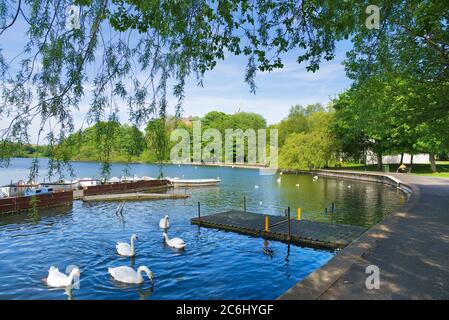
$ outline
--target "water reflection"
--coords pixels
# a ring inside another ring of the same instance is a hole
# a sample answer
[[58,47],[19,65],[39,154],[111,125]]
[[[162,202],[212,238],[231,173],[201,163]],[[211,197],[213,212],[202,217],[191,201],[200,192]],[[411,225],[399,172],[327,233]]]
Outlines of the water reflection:
[[290,260],[289,260],[291,248],[290,250],[290,244],[289,242],[286,246],[286,252],[284,267],[285,265],[285,274],[286,278],[290,278]]
[[[40,219],[49,218],[55,218],[66,215],[65,219],[69,216],[73,207],[72,203],[67,205],[49,208],[37,208],[38,220],[31,216],[29,211],[23,211],[15,213],[0,214],[0,226],[5,225],[35,224],[39,223]],[[57,219],[51,219],[50,225]],[[47,221],[50,219],[46,219]]]
[[263,253],[267,255],[272,259],[273,257],[274,252],[272,248],[270,246],[268,241],[266,240],[264,240],[264,242]]

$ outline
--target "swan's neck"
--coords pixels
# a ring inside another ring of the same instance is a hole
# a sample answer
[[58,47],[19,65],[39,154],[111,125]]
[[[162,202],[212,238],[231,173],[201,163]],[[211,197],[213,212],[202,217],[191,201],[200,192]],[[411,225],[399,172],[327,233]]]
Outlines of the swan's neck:
[[143,267],[139,267],[137,271],[138,277],[139,282],[143,281],[142,272],[145,272],[150,280],[153,281],[153,278],[151,274],[148,270]]
[[72,270],[67,279],[68,283],[68,285],[72,285],[73,279],[74,281],[75,274],[75,270]]
[[168,236],[165,232],[163,235],[166,242],[170,241],[169,240]]
[[130,240],[131,246],[131,250],[133,255],[135,252],[135,248],[134,239],[132,236]]
[[141,273],[143,272],[141,271],[144,271],[139,268],[137,272],[137,276],[138,282],[143,282],[143,278]]

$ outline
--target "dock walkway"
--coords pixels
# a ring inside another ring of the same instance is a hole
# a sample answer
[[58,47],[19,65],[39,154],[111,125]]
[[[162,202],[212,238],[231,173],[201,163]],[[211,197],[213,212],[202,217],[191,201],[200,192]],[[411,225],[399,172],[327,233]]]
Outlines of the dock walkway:
[[184,199],[190,196],[186,194],[162,193],[154,193],[136,192],[134,193],[128,193],[116,194],[118,193],[110,194],[103,194],[99,195],[83,196],[82,199],[84,201],[123,201],[127,200],[129,201],[152,200],[175,199]]
[[192,224],[252,235],[274,240],[287,241],[300,245],[326,249],[334,249],[343,248],[363,234],[367,230],[362,227],[321,222],[314,221],[290,219],[290,240],[288,229],[288,219],[283,216],[277,216],[269,215],[269,223],[268,231],[265,230],[265,219],[266,215],[256,213],[233,210],[191,219]]
[[[373,299],[377,300],[404,299],[449,299],[449,225],[449,179],[419,176],[411,174],[400,174],[388,173],[393,177],[410,186],[413,190],[410,201],[396,212],[387,217],[357,240],[349,245],[325,265],[298,283],[282,295],[279,299]],[[380,273],[380,285],[378,289],[369,289],[365,286],[368,275],[365,270],[371,265],[378,266]]]

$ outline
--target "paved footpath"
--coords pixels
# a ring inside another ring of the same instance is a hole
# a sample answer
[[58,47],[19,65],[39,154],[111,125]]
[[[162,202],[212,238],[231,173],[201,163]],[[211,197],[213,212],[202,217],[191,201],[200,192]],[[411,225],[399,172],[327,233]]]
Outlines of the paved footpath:
[[[285,293],[280,299],[449,299],[449,179],[427,177],[404,174],[388,174],[395,177],[413,188],[413,192],[408,203],[376,226],[355,242],[346,248],[327,264],[309,276]],[[380,270],[380,289],[367,290],[365,282],[368,275],[365,272],[368,265],[377,265]]]

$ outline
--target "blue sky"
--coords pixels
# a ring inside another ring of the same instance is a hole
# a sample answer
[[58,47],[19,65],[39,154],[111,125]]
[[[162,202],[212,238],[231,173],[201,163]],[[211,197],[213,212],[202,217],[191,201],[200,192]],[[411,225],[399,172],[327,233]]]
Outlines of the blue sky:
[[220,62],[217,67],[206,75],[203,88],[197,86],[192,82],[187,86],[184,110],[184,115],[202,115],[212,110],[217,110],[229,113],[233,113],[239,110],[259,113],[264,116],[269,124],[275,123],[286,117],[291,106],[297,104],[305,105],[318,102],[325,104],[337,94],[350,86],[351,82],[346,76],[342,62],[345,56],[345,52],[350,48],[350,42],[340,42],[337,47],[335,60],[322,63],[319,70],[314,73],[305,71],[305,64],[298,64],[293,51],[284,60],[284,68],[268,73],[258,73],[256,77],[257,94],[250,93],[249,87],[244,81],[244,72],[247,61],[245,57],[229,56],[228,60]]
[[[305,105],[318,102],[326,104],[340,92],[348,88],[352,82],[346,77],[342,62],[351,46],[349,41],[337,43],[335,59],[329,62],[323,62],[319,70],[314,73],[305,71],[305,64],[298,65],[294,51],[283,57],[284,68],[270,73],[257,73],[256,80],[257,90],[256,94],[250,93],[249,87],[244,81],[247,57],[228,55],[225,61],[219,61],[215,69],[206,73],[203,87],[199,87],[193,78],[187,82],[185,93],[184,109],[183,116],[201,116],[212,110],[222,111],[228,113],[233,113],[239,110],[259,113],[266,119],[268,124],[276,123],[287,116],[290,106],[297,104]],[[10,29],[3,35],[0,45],[4,55],[10,59],[22,50],[26,40],[24,36],[25,26],[21,20],[14,28]],[[81,102],[79,111],[74,111],[75,127],[80,129],[92,98],[87,85],[85,98]],[[120,119],[123,123],[128,121],[127,105],[123,102],[120,106]],[[36,140],[39,124],[38,119],[33,124],[30,131],[32,140]],[[170,94],[169,99],[169,113],[174,113],[175,98]],[[0,116],[0,128],[4,128],[9,125],[9,119]]]

